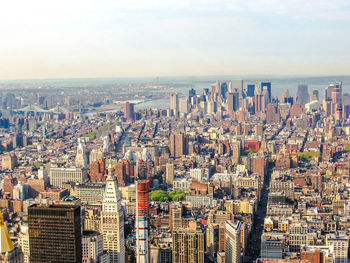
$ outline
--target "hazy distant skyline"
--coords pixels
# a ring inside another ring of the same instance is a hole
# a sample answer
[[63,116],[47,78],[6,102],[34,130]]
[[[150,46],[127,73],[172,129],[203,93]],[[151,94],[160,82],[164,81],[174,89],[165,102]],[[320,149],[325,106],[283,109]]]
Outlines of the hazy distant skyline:
[[307,74],[312,75],[350,75],[350,0],[285,0],[233,0],[229,1],[219,0],[142,0],[58,1],[3,1],[0,11],[0,79],[57,78],[112,77],[134,77],[188,75],[252,75],[256,74],[287,75]]

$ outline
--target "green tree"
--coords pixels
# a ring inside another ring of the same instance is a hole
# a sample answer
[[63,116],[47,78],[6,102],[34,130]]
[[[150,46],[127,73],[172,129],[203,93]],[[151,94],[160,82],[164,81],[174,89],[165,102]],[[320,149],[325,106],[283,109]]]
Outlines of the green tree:
[[156,191],[151,191],[149,197],[150,195],[150,199],[155,201],[164,202],[169,201],[169,197],[167,193],[168,192],[166,192],[162,190],[154,190]]

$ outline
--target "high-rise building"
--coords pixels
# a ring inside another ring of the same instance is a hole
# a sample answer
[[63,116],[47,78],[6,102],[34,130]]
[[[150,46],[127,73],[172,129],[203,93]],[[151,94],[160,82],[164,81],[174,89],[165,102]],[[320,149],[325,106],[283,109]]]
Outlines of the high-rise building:
[[2,169],[14,170],[13,169],[17,166],[17,157],[15,153],[13,152],[7,154],[2,157]]
[[183,263],[194,263],[192,262],[200,263],[204,263],[204,233],[200,230],[192,230],[185,229],[176,231],[172,232],[173,245],[172,258],[172,262]]
[[271,82],[261,82],[261,92],[264,92],[262,91],[267,90],[268,96],[267,101],[270,102],[271,102],[272,97],[271,86]]
[[183,210],[182,205],[181,203],[173,203],[170,205],[169,221],[169,225],[170,231],[173,231],[181,229],[183,227],[182,220],[182,214]]
[[226,231],[225,238],[225,257],[226,263],[239,263],[242,261],[241,256],[241,231],[242,223],[239,221],[227,221],[225,224]]
[[104,248],[109,254],[111,263],[125,263],[125,255],[124,232],[124,220],[123,213],[121,205],[121,194],[118,188],[117,182],[113,174],[114,168],[110,159],[108,169],[108,175],[106,181],[106,185],[102,205],[101,220],[102,218],[102,231],[104,242]]
[[242,107],[243,103],[243,80],[232,80],[231,83],[231,92],[236,93],[240,94],[239,95],[239,108]]
[[177,93],[173,93],[172,95],[171,93],[170,102],[170,109],[174,112],[172,113],[176,116],[178,116],[179,112],[179,98]]
[[267,105],[266,116],[266,123],[269,124],[278,124],[280,121],[280,114],[278,106],[276,103],[270,103]]
[[254,97],[255,93],[255,84],[248,84],[247,87],[247,97]]
[[172,157],[177,158],[187,154],[188,152],[188,136],[182,133],[174,133],[170,135],[170,153]]
[[66,205],[31,205],[28,210],[29,241],[30,247],[30,262],[44,263],[49,262],[82,262],[82,254],[81,217],[81,213],[80,206]]
[[261,112],[262,110],[263,112],[263,105],[262,107],[263,101],[263,95],[258,93],[259,94],[255,94],[254,101],[254,110],[255,114],[257,114]]
[[172,184],[174,180],[174,164],[172,164],[168,163],[166,166],[166,172],[165,181],[167,185],[172,185]]
[[302,106],[306,106],[304,105],[309,102],[310,98],[308,91],[308,85],[304,84],[299,84],[296,96],[296,101],[300,103]]
[[235,92],[236,93],[227,93],[227,107],[229,112],[233,111],[237,111],[239,108],[239,93]]
[[137,197],[136,201],[137,205],[136,210],[136,263],[147,263],[149,258],[148,249],[148,225],[149,203],[149,192],[148,194],[149,186],[149,180],[136,180]]
[[135,120],[134,105],[134,104],[129,102],[125,102],[124,107],[124,117],[127,121],[131,121],[131,122]]
[[342,103],[342,84],[340,83],[335,83],[337,84],[330,86],[332,87],[331,91],[331,95],[332,103],[334,104],[341,105]]
[[190,110],[189,99],[190,98],[187,97],[179,99],[179,114],[188,114]]

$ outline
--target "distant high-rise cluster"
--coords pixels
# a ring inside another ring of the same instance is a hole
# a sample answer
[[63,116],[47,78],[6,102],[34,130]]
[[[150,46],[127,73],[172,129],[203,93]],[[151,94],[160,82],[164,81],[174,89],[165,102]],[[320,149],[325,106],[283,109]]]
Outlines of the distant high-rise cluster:
[[[3,99],[0,111],[0,221],[1,243],[0,262],[14,263],[46,262],[119,263],[127,262],[146,263],[246,262],[271,263],[344,263],[349,261],[350,211],[349,165],[350,161],[350,95],[347,91],[348,79],[342,76],[343,82],[333,82],[323,87],[313,80],[306,84],[295,84],[301,78],[266,81],[250,80],[215,81],[199,91],[198,86],[206,85],[204,81],[193,78],[190,83],[173,83],[165,82],[128,84],[109,88],[84,88],[55,90],[43,87],[28,96],[29,88],[0,91]],[[287,85],[290,90],[282,90],[280,95],[273,92]]]

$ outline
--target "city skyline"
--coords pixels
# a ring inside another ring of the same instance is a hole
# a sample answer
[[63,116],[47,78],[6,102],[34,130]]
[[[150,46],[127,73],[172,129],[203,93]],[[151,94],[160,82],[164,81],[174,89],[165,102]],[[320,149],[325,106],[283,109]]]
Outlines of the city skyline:
[[349,41],[349,3],[343,0],[333,1],[311,1],[307,3],[297,0],[284,2],[267,0],[261,1],[165,1],[152,0],[129,3],[125,1],[104,1],[100,3],[93,1],[76,1],[72,3],[65,1],[56,4],[39,1],[28,3],[20,1],[9,2],[3,5],[0,21],[0,31],[3,37],[0,47],[2,58],[0,65],[0,79],[64,78],[95,77],[134,77],[187,75],[250,75],[259,74],[296,75],[300,74],[323,75],[350,75],[347,48]]

